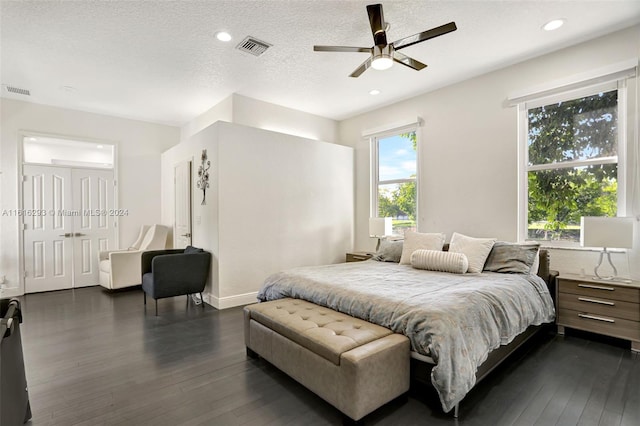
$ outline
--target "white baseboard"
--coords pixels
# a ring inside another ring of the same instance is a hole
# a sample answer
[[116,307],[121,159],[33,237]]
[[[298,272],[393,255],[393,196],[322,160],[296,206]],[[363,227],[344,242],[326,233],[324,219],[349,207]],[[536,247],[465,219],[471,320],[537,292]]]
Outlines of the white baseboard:
[[204,301],[217,309],[223,309],[255,303],[257,303],[257,296],[258,292],[252,292],[248,293],[230,296],[220,298],[207,293],[203,295]]

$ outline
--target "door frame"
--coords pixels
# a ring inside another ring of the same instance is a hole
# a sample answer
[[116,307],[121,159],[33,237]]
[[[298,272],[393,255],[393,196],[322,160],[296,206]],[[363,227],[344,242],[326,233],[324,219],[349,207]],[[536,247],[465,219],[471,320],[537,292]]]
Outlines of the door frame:
[[[18,211],[24,208],[23,192],[24,172],[24,138],[29,137],[41,137],[63,139],[79,142],[83,142],[97,144],[105,144],[114,146],[113,171],[115,185],[114,188],[114,210],[119,208],[118,156],[119,142],[106,139],[100,139],[81,136],[66,135],[51,133],[46,133],[28,130],[19,130],[16,156],[17,166],[16,168],[17,172],[16,181],[17,185],[16,192],[18,199]],[[18,254],[19,290],[20,294],[25,294],[25,269],[24,246],[24,220],[22,216],[18,220]],[[116,216],[114,224],[115,232],[115,246],[119,248],[119,217]],[[74,168],[70,166],[47,164],[29,163],[35,165],[43,165],[55,167],[70,168]],[[103,168],[95,168],[99,170],[107,170]],[[87,169],[93,169],[88,166]]]

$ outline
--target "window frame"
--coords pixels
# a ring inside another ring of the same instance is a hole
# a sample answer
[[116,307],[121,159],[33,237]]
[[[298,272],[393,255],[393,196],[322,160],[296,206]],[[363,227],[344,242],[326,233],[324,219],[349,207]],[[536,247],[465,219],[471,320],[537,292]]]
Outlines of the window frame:
[[[627,176],[627,120],[628,116],[627,87],[626,78],[621,78],[595,84],[589,84],[569,90],[558,90],[551,94],[542,94],[538,97],[530,95],[526,101],[518,103],[518,186],[519,190],[518,199],[518,242],[533,241],[528,239],[528,175],[529,171],[552,170],[598,164],[617,164],[617,216],[626,216]],[[573,100],[617,89],[617,114],[618,142],[617,156],[543,164],[529,165],[528,128],[528,110],[555,103]],[[546,241],[539,241],[543,246],[553,248],[579,248],[579,242],[557,241]]]
[[[421,124],[419,119],[419,122],[374,133],[368,134],[370,153],[370,217],[379,217],[378,212],[378,193],[380,185],[393,184],[398,184],[415,182],[416,190],[416,215],[416,230],[419,230],[419,195],[420,179],[421,137],[420,130]],[[399,136],[404,133],[409,133],[414,131],[416,135],[416,174],[415,178],[396,179],[381,181],[379,179],[379,140],[390,137]]]

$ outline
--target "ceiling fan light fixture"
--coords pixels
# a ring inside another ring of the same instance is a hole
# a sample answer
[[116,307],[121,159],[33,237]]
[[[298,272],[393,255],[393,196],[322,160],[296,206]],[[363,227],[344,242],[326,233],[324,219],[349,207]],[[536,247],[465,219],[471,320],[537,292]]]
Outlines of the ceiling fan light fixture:
[[383,47],[375,46],[374,45],[373,58],[371,63],[371,67],[377,70],[385,70],[390,68],[393,64],[393,45],[387,45]]
[[384,56],[380,56],[378,57],[373,59],[372,64],[371,62],[371,67],[377,70],[384,70],[388,69],[393,65],[393,61],[390,57]]

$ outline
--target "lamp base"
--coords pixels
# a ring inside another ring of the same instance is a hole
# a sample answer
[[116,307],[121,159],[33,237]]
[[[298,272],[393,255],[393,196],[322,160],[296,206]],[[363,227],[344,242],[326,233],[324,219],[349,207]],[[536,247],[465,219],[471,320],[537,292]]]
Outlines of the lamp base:
[[[600,254],[598,263],[594,269],[594,273],[597,278],[603,280],[610,280],[612,281],[617,279],[617,270],[613,264],[611,259],[610,252],[609,253],[605,247]],[[613,270],[613,275],[605,277],[599,275],[598,270],[602,264],[603,258],[606,253],[609,264]]]

